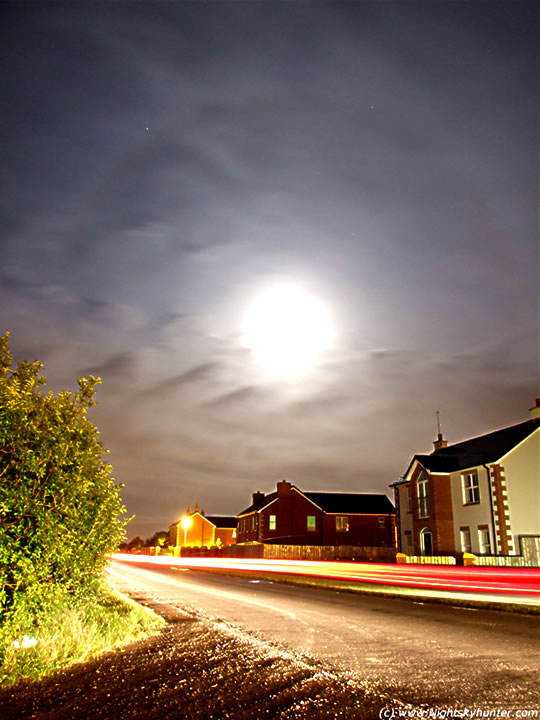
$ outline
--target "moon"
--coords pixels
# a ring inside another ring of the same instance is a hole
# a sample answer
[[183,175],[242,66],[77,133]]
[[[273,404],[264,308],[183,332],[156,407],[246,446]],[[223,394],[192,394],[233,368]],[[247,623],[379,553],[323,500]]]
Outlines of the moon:
[[280,284],[268,288],[259,294],[245,312],[243,326],[243,344],[250,349],[256,361],[274,376],[285,378],[294,378],[306,373],[317,365],[322,353],[330,347],[333,335],[330,316],[324,302],[295,284]]

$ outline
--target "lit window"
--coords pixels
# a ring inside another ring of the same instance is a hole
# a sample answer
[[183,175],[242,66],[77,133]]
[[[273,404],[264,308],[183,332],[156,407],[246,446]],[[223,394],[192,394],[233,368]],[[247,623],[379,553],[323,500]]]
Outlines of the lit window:
[[471,541],[471,535],[469,527],[465,527],[460,529],[460,534],[461,548],[462,552],[466,552],[470,553],[472,548]]
[[269,518],[269,527],[268,525],[269,530],[276,530],[276,515],[270,515]]
[[480,553],[484,555],[491,555],[491,546],[489,528],[482,528],[478,527],[478,534],[480,550]]
[[424,473],[421,473],[417,480],[417,488],[418,510],[418,517],[422,518],[429,517],[430,510],[429,506],[428,483],[428,479]]
[[310,531],[315,531],[316,529],[316,516],[311,515],[307,515],[307,530]]
[[349,529],[349,518],[346,516],[336,516],[336,531],[348,531]]
[[463,504],[476,504],[480,502],[480,497],[478,475],[476,471],[474,471],[462,475]]

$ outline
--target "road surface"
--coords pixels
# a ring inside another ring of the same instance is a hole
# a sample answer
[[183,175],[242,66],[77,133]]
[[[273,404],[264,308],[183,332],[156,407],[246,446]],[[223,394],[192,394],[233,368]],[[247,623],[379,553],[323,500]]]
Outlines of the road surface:
[[295,586],[171,567],[114,560],[110,568],[111,578],[123,586],[153,594],[163,602],[171,602],[201,616],[217,620],[265,643],[276,644],[297,655],[311,657],[340,672],[352,672],[383,695],[404,703],[432,707],[501,709],[514,712],[540,708],[539,674],[540,668],[540,619],[536,617],[505,612],[430,604],[415,600],[375,597]]

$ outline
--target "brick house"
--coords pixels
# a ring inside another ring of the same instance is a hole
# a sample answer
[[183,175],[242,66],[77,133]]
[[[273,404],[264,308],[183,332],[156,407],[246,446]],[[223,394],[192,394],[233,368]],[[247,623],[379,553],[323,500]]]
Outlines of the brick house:
[[254,542],[299,545],[338,545],[380,547],[395,547],[395,510],[387,496],[381,493],[311,492],[303,491],[286,481],[277,482],[277,491],[266,495],[261,492],[254,492],[251,505],[237,515],[237,544]]
[[236,529],[237,521],[235,516],[207,515],[196,506],[192,513],[188,507],[184,516],[170,526],[169,531],[169,545],[176,547],[185,546],[196,547],[220,545],[224,546],[234,544],[236,540]]
[[538,557],[540,550],[540,399],[537,399],[529,420],[451,445],[439,434],[433,453],[414,455],[403,477],[393,484],[397,516],[400,550],[411,555],[439,555],[467,552],[483,555],[530,555]]

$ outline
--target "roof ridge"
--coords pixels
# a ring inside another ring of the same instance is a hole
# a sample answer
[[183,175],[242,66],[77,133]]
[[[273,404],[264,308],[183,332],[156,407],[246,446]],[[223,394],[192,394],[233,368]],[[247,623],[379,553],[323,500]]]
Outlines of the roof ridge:
[[496,433],[511,430],[520,426],[528,424],[536,424],[533,418],[528,419],[517,423],[479,434],[451,444],[432,453],[419,453],[422,455],[429,455],[444,454],[444,451],[456,446],[460,445],[482,438],[487,437]]
[[328,491],[320,490],[304,490],[300,492],[306,493],[310,493],[333,494],[344,494],[367,495],[387,495],[383,492],[371,491],[356,491],[352,490],[342,491],[332,490]]

